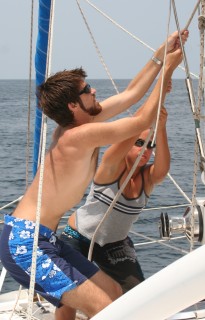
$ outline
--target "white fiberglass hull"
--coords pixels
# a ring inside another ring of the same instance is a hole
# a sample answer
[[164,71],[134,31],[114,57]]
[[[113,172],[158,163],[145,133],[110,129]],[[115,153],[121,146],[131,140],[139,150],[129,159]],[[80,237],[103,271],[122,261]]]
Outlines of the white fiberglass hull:
[[[107,319],[114,320],[142,320],[165,320],[182,310],[204,299],[205,297],[205,247],[204,245],[183,257],[149,278],[145,281],[128,292],[92,318],[92,320],[103,320]],[[170,318],[174,320],[178,318]],[[191,319],[198,319],[196,317]]]

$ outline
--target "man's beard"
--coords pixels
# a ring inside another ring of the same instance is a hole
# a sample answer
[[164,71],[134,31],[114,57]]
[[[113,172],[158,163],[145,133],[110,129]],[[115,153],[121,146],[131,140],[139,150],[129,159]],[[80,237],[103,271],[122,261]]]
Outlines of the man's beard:
[[79,102],[81,109],[90,115],[94,116],[99,114],[102,110],[102,107],[99,102],[95,102],[94,105],[87,109],[85,107],[81,99],[80,98]]
[[101,107],[100,103],[96,102],[94,106],[90,107],[87,111],[89,114],[90,115],[94,116],[99,114],[102,110],[102,105]]

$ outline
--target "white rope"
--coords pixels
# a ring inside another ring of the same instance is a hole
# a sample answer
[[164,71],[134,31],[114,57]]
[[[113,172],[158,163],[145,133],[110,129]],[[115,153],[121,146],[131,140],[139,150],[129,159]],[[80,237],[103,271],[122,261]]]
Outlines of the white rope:
[[188,21],[187,22],[186,26],[183,28],[186,30],[188,30],[190,24],[196,12],[199,7],[201,0],[197,0],[199,1],[197,2],[195,7]]
[[3,267],[1,271],[0,282],[0,292],[1,292],[4,281],[7,273],[7,270]]
[[[173,183],[179,191],[185,198],[191,205],[191,201],[190,199],[177,183],[175,179],[172,177],[170,173],[168,173],[167,176]],[[155,156],[155,152],[153,152],[154,157]]]
[[107,19],[120,29],[131,36],[133,38],[143,45],[149,49],[153,52],[155,52],[155,49],[154,49],[139,38],[138,37],[134,35],[122,26],[109,16],[103,12],[103,11],[98,8],[88,0],[85,0],[87,3],[97,11]]
[[178,18],[177,13],[175,2],[175,0],[172,0],[172,5],[175,18],[175,20],[178,32],[181,45],[182,52],[183,56],[184,66],[185,64],[185,71],[188,79],[189,77],[190,79],[190,75],[188,63],[186,55],[184,46],[182,41],[181,32],[180,33],[181,28],[180,27]]
[[185,198],[190,204],[191,202],[190,198],[186,195],[186,194],[176,182],[173,177],[172,177],[170,173],[167,174],[169,178],[180,192]]
[[[158,240],[158,239],[150,241],[145,242],[141,242],[134,244],[134,247],[138,247],[146,245],[150,245],[151,244],[164,242],[169,241],[169,242],[171,241],[183,239],[186,239],[186,236],[180,236],[176,237],[168,239],[162,239]],[[142,234],[138,234],[139,238],[141,235]],[[173,247],[173,249],[176,249],[176,247]]]
[[[34,241],[33,246],[33,252],[32,257],[31,272],[28,303],[27,311],[27,315],[28,313],[27,319],[30,320],[32,316],[32,310],[34,291],[35,287],[36,267],[37,251],[38,245],[39,231],[40,221],[41,209],[42,199],[43,179],[44,169],[45,155],[46,145],[47,123],[47,117],[43,114],[42,120],[43,124],[42,142],[41,163],[40,169],[39,184],[37,204],[36,218],[35,225]],[[45,78],[48,78],[50,72],[51,62],[51,54],[53,30],[54,16],[54,12],[55,0],[51,0],[50,21],[49,28],[48,47],[46,67],[46,74]]]
[[150,211],[157,210],[166,209],[170,209],[182,207],[186,207],[190,205],[191,204],[183,204],[179,205],[175,205],[163,206],[157,207],[145,208],[141,211]]
[[[194,250],[193,249],[194,243],[194,214],[196,206],[196,180],[198,168],[198,149],[197,136],[196,138],[195,145],[195,149],[194,168],[193,184],[192,199],[191,218],[191,232],[190,251]],[[178,31],[182,49],[183,56],[185,67],[186,72],[188,81],[188,86],[190,93],[191,103],[194,116],[195,114],[196,116],[196,108],[194,94],[192,83],[190,78],[190,74],[187,60],[184,47],[182,43],[181,35],[180,32],[180,28],[176,10],[175,2],[176,1],[172,0],[172,3],[175,16],[175,19]],[[196,133],[200,134],[197,130]]]
[[16,311],[16,309],[18,302],[20,298],[20,295],[22,290],[22,286],[20,285],[19,287],[18,294],[15,301],[13,308],[11,312],[11,314],[9,318],[9,320],[11,320],[13,316]]
[[196,192],[197,190],[196,186],[198,167],[198,154],[199,148],[198,150],[197,136],[195,140],[194,153],[194,164],[193,181],[192,199],[191,216],[191,234],[190,247],[190,251],[192,251],[194,247],[194,229],[195,225],[194,212],[195,212],[197,203],[196,198]]
[[[197,187],[196,189],[197,179],[197,174],[199,165],[198,162],[199,149],[198,146],[198,141],[197,132],[196,134],[194,152],[194,166],[193,181],[192,200],[191,221],[191,242],[190,251],[192,251],[194,246],[194,240],[193,242],[194,234],[194,222],[195,224],[194,214],[196,207],[197,203],[196,198]],[[202,100],[202,92],[203,74],[204,54],[204,27],[201,26],[200,31],[200,72],[198,90],[198,104],[197,113],[199,114],[200,112]],[[204,15],[205,13],[205,7],[204,9],[205,4],[205,0],[201,0],[202,11],[202,15]]]
[[[42,152],[41,159],[40,173],[39,182],[38,197],[37,204],[37,208],[35,226],[34,239],[33,246],[33,250],[31,268],[30,284],[29,289],[29,300],[27,312],[28,312],[28,318],[26,319],[30,320],[32,315],[32,310],[34,291],[35,286],[36,268],[37,251],[38,245],[39,232],[40,220],[41,207],[42,199],[42,194],[43,178],[44,168],[45,154],[46,153]],[[42,150],[45,150],[46,146],[46,142],[47,124],[47,118],[43,117],[44,126],[43,133],[43,139]]]
[[88,24],[87,20],[81,6],[80,5],[78,0],[76,0],[78,7],[83,18],[85,24],[90,35],[99,58],[106,72],[112,83],[114,88],[115,88],[117,94],[118,93],[119,93],[118,89],[113,79],[109,70],[101,53],[99,47],[98,47],[95,39]]
[[[88,0],[83,0],[85,1],[92,7],[102,15],[116,26],[122,30],[126,33],[128,34],[134,39],[138,42],[146,47],[153,52],[157,51],[150,46],[144,42],[136,36],[134,35],[123,27],[118,23],[106,14],[101,10],[98,8]],[[198,79],[198,76],[195,74],[191,72],[190,73],[194,78]],[[178,68],[183,69],[181,70],[185,71],[185,68],[183,66],[179,65]]]
[[155,143],[156,137],[157,132],[158,128],[160,114],[162,102],[162,94],[164,83],[164,76],[166,61],[167,49],[168,39],[170,23],[171,11],[171,0],[170,1],[169,12],[168,17],[167,30],[165,46],[163,62],[162,74],[162,78],[160,90],[160,95],[158,107],[157,114],[156,124],[152,141],[152,146]]
[[204,36],[205,26],[205,10],[203,0],[202,2],[202,15],[199,16],[199,21],[198,25],[200,33],[200,70],[198,86],[198,102],[197,109],[196,114],[197,112],[197,118],[195,124],[197,128],[197,130],[198,136],[197,136],[200,149],[201,162],[203,162],[203,169],[205,172],[205,147],[201,138],[200,125],[200,119],[202,120],[201,110],[202,106],[203,97],[204,85],[204,54],[205,54],[204,50],[205,38],[204,40],[205,34]]
[[34,8],[34,0],[32,0],[31,9],[31,14],[30,33],[30,49],[29,68],[29,87],[28,102],[28,106],[27,125],[27,136],[26,155],[26,189],[28,188],[29,180],[28,182],[29,168],[29,164],[30,146],[30,127],[31,109],[31,102],[32,84],[32,68],[33,60],[32,62],[33,46],[33,26]]
[[24,196],[20,196],[20,197],[15,200],[14,200],[11,202],[5,205],[0,208],[0,211],[4,209],[9,207],[17,202],[19,202],[22,198]]
[[[194,150],[194,166],[193,181],[192,200],[191,221],[191,240],[190,251],[192,251],[194,247],[194,234],[195,220],[194,211],[195,213],[197,203],[196,198],[196,194],[197,190],[196,186],[197,182],[197,174],[199,166],[198,160],[199,152],[199,134],[197,137],[197,131],[196,133],[195,145]],[[203,77],[204,57],[204,26],[203,26],[199,24],[200,34],[200,73],[198,85],[198,106],[196,112],[198,114],[200,114],[202,101],[203,81]],[[205,7],[205,1],[203,0],[201,1],[202,11],[202,15],[204,19],[205,10],[204,5]],[[203,146],[200,146],[200,150],[203,152],[202,150]],[[204,153],[203,156],[204,158]]]
[[186,254],[188,253],[187,251],[180,248],[178,248],[174,246],[172,246],[159,240],[154,239],[150,237],[144,235],[136,232],[132,230],[130,230],[130,233],[132,233],[145,239],[152,241],[157,242],[164,246],[174,249],[181,252],[182,253]]

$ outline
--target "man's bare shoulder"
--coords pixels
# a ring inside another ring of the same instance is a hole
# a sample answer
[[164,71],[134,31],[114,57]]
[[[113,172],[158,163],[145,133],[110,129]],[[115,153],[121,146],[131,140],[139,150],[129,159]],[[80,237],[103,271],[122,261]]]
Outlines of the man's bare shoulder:
[[70,157],[68,156],[75,157],[81,157],[86,155],[84,154],[88,152],[91,153],[95,150],[91,147],[89,141],[89,137],[90,137],[87,131],[90,131],[89,128],[93,124],[84,124],[79,126],[71,128],[67,128],[57,127],[54,133],[53,134],[53,140],[51,145],[50,150],[53,153],[63,156]]

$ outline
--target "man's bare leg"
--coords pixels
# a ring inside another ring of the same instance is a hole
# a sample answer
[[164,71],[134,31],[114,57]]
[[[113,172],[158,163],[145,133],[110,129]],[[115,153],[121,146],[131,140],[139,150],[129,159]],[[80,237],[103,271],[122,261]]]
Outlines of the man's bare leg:
[[56,320],[75,320],[75,314],[73,311],[78,309],[84,313],[90,318],[92,317],[120,296],[122,295],[122,290],[119,284],[110,277],[100,270],[94,276],[87,280],[82,284],[78,287],[70,291],[63,294],[61,301],[63,305],[61,308],[56,309]]
[[64,305],[62,307],[58,308],[56,308],[55,313],[55,320],[64,320],[62,319],[69,320],[75,320],[76,316],[76,310],[68,306]]

